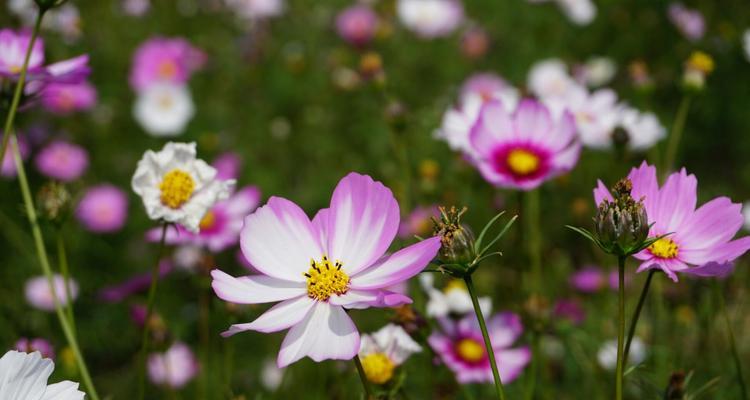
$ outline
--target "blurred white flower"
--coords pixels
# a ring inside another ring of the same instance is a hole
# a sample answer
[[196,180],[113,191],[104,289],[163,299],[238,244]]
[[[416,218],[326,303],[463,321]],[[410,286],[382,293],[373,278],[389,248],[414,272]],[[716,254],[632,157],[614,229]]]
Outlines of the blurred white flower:
[[568,72],[567,67],[563,61],[555,58],[540,61],[531,66],[529,71],[527,81],[527,85],[532,93],[550,107],[554,109],[561,109],[570,91],[579,86]]
[[748,29],[744,31],[743,36],[743,47],[745,54],[745,56],[750,63],[750,29]]
[[593,21],[596,15],[596,5],[590,0],[556,0],[564,14],[567,16],[570,21],[577,25],[587,25]]
[[[81,20],[78,8],[73,4],[69,2],[59,7],[56,7],[45,13],[45,17],[41,25],[45,29],[60,33],[66,41],[72,41],[78,39],[81,35]],[[23,25],[32,26],[35,22],[38,8],[33,0],[8,0],[7,5],[8,10],[20,18]]]
[[122,0],[122,9],[125,14],[131,16],[138,17],[142,16],[147,13],[151,6],[150,0]]
[[397,13],[400,20],[403,25],[417,34],[417,35],[427,39],[446,36],[453,32],[460,24],[463,20],[464,14],[462,4],[457,0],[398,0],[397,9]]
[[750,201],[744,203],[742,211],[744,218],[744,226],[746,230],[750,231]]
[[359,354],[365,374],[370,381],[377,384],[383,384],[387,382],[392,378],[394,369],[407,360],[409,356],[422,350],[421,346],[412,339],[404,329],[397,325],[393,324],[388,324],[376,332],[362,335]]
[[[428,300],[426,310],[427,316],[432,317],[444,317],[450,314],[462,315],[473,311],[473,304],[468,291],[462,281],[454,279],[449,282],[442,291],[439,290],[434,287],[434,276],[430,274],[420,274],[419,279],[424,291],[428,294]],[[491,298],[487,297],[479,298],[480,307],[484,315],[491,315],[492,307]]]
[[642,112],[624,104],[619,107],[617,124],[627,135],[627,145],[631,150],[640,151],[647,150],[666,137],[666,129],[660,122],[654,113],[650,112]]
[[588,87],[597,87],[602,86],[610,82],[615,76],[617,69],[616,65],[612,59],[605,57],[592,57],[586,61],[580,72],[580,78]]
[[41,357],[40,352],[26,353],[12,350],[7,352],[0,360],[0,399],[6,400],[83,400],[85,396],[84,392],[78,390],[79,383],[66,381],[48,385],[47,381],[54,370],[54,364],[52,360]]
[[565,110],[571,112],[575,119],[577,131],[582,144],[588,147],[598,149],[609,148],[612,144],[612,134],[619,118],[616,93],[610,89],[600,89],[590,93],[584,86],[574,86],[567,94],[562,103],[558,102],[549,105],[550,109],[558,116]]
[[267,359],[263,364],[261,371],[260,379],[261,383],[265,389],[271,392],[275,392],[279,387],[282,383],[285,369],[278,367],[276,361],[272,359]]
[[[602,368],[610,371],[615,369],[617,364],[617,340],[607,340],[600,348],[597,354],[597,361]],[[645,345],[641,339],[637,337],[633,337],[631,344],[628,360],[628,365],[635,365],[639,364],[645,360],[647,353]]]
[[160,137],[177,135],[183,132],[188,123],[194,114],[194,104],[189,90],[187,86],[164,82],[159,82],[151,85],[139,93],[134,108],[134,116],[137,121],[149,134]]
[[187,345],[181,342],[175,342],[165,353],[153,353],[149,355],[147,365],[149,378],[155,384],[168,386],[174,388],[180,388],[184,386],[198,374],[199,365],[193,353]]
[[226,0],[226,4],[239,16],[246,19],[255,20],[265,19],[280,16],[284,11],[284,0]]
[[203,258],[203,252],[201,246],[189,245],[183,245],[176,248],[173,254],[173,259],[177,267],[187,271],[195,271]]
[[[30,279],[26,282],[25,289],[25,296],[29,304],[38,309],[45,311],[55,311],[55,303],[50,284],[46,276],[42,275]],[[68,298],[64,279],[60,274],[55,274],[52,279],[56,296],[61,306],[68,305]],[[72,278],[68,278],[68,283],[70,291],[70,295],[73,301],[78,297],[79,289],[78,285]]]
[[191,232],[198,232],[201,219],[216,202],[227,198],[235,182],[234,180],[223,181],[216,179],[216,169],[196,157],[196,143],[180,143],[168,142],[160,152],[146,151],[139,162],[131,183],[134,192],[141,196],[148,215],[152,219],[180,224]]

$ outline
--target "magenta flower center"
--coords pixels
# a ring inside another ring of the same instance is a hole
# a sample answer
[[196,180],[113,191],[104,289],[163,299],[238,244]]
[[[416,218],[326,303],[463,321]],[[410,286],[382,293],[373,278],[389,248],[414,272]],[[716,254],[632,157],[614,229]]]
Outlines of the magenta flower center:
[[679,253],[679,246],[672,240],[668,238],[661,238],[649,246],[648,249],[654,256],[665,259],[671,259],[676,257]]
[[492,157],[494,169],[498,173],[511,176],[514,180],[519,181],[529,180],[537,178],[543,175],[549,169],[548,154],[535,146],[528,144],[517,144],[510,146],[502,146],[496,149]]
[[307,289],[309,297],[319,301],[326,301],[334,294],[340,295],[344,294],[348,291],[349,277],[342,269],[342,264],[339,260],[333,263],[324,255],[319,263],[311,259],[310,269],[304,275],[307,279]]

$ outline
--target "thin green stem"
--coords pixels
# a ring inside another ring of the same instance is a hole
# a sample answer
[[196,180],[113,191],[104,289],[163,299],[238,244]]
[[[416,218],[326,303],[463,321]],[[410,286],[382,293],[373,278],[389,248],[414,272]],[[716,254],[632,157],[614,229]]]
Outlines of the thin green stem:
[[664,174],[668,174],[673,169],[676,156],[684,129],[685,124],[691,101],[691,96],[688,94],[683,97],[679,106],[672,128],[667,146],[663,168]]
[[53,276],[38,220],[24,168],[17,141],[14,134],[10,132],[11,148],[17,169],[18,178],[21,189],[27,216],[30,224],[35,245],[37,256],[43,271],[48,280],[52,296],[55,306],[55,311],[65,337],[74,355],[84,385],[91,400],[99,400],[99,397],[94,386],[85,361],[79,347],[77,340],[76,335],[63,311],[56,292],[54,283]]
[[525,221],[525,227],[527,234],[527,250],[532,274],[531,293],[540,293],[542,289],[541,286],[541,242],[540,219],[540,206],[539,191],[536,189],[525,193],[525,207],[524,211]]
[[623,396],[624,359],[623,352],[623,347],[625,328],[625,319],[624,315],[625,311],[625,284],[624,279],[625,263],[626,257],[620,256],[618,259],[618,284],[618,329],[617,352],[616,385],[616,400],[622,400]]
[[714,291],[719,301],[720,311],[723,316],[727,328],[730,347],[733,356],[737,377],[737,381],[743,400],[748,400],[748,395],[747,386],[744,377],[741,360],[736,344],[735,338],[732,327],[730,318],[726,306],[725,300],[718,281],[714,281]]
[[474,310],[476,314],[483,337],[485,346],[492,371],[498,399],[505,400],[505,396],[502,383],[497,366],[493,348],[487,329],[485,321],[472,280],[471,275],[465,275],[464,279],[471,298]]
[[642,290],[635,310],[629,328],[624,350],[624,359],[623,364],[627,365],[628,358],[631,344],[640,315],[642,309],[650,287],[652,279],[657,270],[655,269],[651,269],[648,274]]
[[14,121],[23,91],[27,74],[28,66],[33,47],[39,33],[43,17],[45,13],[46,9],[40,9],[38,14],[36,20],[25,56],[8,113],[5,121],[2,140],[0,147],[0,165],[2,165],[8,145]]
[[57,234],[57,247],[59,267],[63,278],[65,288],[66,299],[68,299],[65,309],[72,329],[75,333],[76,329],[73,307],[71,299],[72,299],[72,292],[70,282],[70,275],[69,268],[62,229],[63,228],[59,228]]
[[369,382],[367,378],[363,367],[360,360],[359,355],[355,355],[354,359],[353,359],[365,392],[366,400],[370,400],[375,399]]
[[155,297],[158,285],[160,269],[160,263],[163,253],[165,247],[166,235],[169,224],[165,221],[162,226],[161,238],[159,244],[157,259],[152,270],[151,283],[148,295],[146,316],[143,329],[139,361],[139,399],[143,400],[145,393],[145,372],[146,358],[149,342],[149,333],[150,322],[152,315]]

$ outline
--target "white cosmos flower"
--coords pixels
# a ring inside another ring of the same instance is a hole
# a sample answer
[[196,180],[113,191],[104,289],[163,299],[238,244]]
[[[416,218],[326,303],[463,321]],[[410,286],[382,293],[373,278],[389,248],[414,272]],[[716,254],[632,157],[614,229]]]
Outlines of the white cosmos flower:
[[[428,316],[437,318],[447,316],[450,314],[463,315],[474,310],[471,298],[464,284],[458,280],[451,280],[442,291],[434,288],[434,276],[429,274],[420,274],[419,279],[421,284],[428,296],[428,300],[426,308],[426,312]],[[491,315],[492,307],[491,299],[487,297],[479,298],[480,307],[484,315]]]
[[562,103],[557,103],[564,109],[556,109],[550,106],[554,113],[562,113],[565,108],[572,113],[575,119],[576,127],[579,137],[583,145],[591,148],[600,149],[611,147],[612,143],[612,134],[619,118],[619,112],[616,93],[610,89],[600,89],[590,93],[585,87],[577,85],[570,90]]
[[627,135],[627,141],[628,147],[632,150],[640,151],[647,150],[666,137],[666,128],[661,124],[656,115],[650,112],[643,112],[626,105],[620,105],[618,113],[618,126],[622,128]]
[[[600,348],[597,354],[597,361],[601,367],[607,370],[613,370],[616,368],[617,360],[617,340],[607,340]],[[633,337],[629,353],[628,361],[628,365],[635,365],[639,364],[645,360],[647,354],[645,345],[641,339],[637,337]]]
[[383,384],[389,381],[393,376],[393,372],[395,368],[405,362],[408,357],[415,353],[421,352],[422,348],[408,334],[402,327],[394,324],[388,324],[379,330],[371,334],[366,334],[362,336],[359,354],[365,374],[370,381],[377,384]]
[[193,116],[195,111],[193,101],[188,86],[164,82],[159,82],[151,85],[139,93],[138,97],[134,106],[134,117],[143,128],[150,134],[157,137],[174,136],[182,133]]
[[570,21],[579,26],[587,25],[593,21],[596,15],[596,5],[590,0],[556,0],[565,15],[567,16]]
[[534,64],[529,71],[527,80],[527,84],[531,92],[548,106],[554,110],[560,110],[562,107],[570,91],[579,86],[569,73],[567,67],[561,60],[552,58],[540,61]]
[[84,400],[85,393],[78,390],[79,383],[65,381],[48,385],[47,381],[54,369],[54,364],[52,360],[42,358],[40,352],[34,352],[30,354],[16,351],[8,351],[0,360],[0,399],[5,400]]
[[446,36],[453,32],[459,25],[462,21],[464,16],[462,4],[455,0],[399,0],[397,6],[397,13],[400,20],[405,27],[411,30],[420,36],[426,39]]
[[614,77],[617,71],[617,67],[614,61],[607,57],[592,57],[586,61],[586,62],[583,66],[583,79],[589,87],[598,87],[609,83]]
[[218,201],[228,197],[235,182],[234,180],[223,181],[216,179],[216,169],[196,157],[196,143],[180,143],[168,142],[160,152],[146,151],[139,162],[131,183],[134,192],[141,196],[148,215],[151,219],[179,223],[192,232],[198,232],[200,221],[208,210]]
[[199,368],[199,364],[193,353],[187,345],[181,342],[175,342],[165,353],[153,353],[148,356],[147,367],[150,380],[157,385],[165,385],[174,388],[182,388],[194,378],[198,372]]

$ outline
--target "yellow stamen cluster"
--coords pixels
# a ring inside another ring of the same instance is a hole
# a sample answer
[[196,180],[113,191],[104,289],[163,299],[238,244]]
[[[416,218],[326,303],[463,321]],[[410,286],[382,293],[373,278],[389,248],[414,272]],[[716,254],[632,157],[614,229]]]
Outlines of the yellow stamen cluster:
[[334,294],[340,295],[344,294],[348,291],[349,277],[341,268],[342,266],[341,262],[337,261],[333,263],[324,255],[320,262],[311,259],[310,268],[304,275],[307,279],[307,289],[309,297],[319,301],[326,301]]
[[464,338],[459,341],[456,345],[456,352],[463,360],[471,363],[475,363],[480,361],[485,358],[485,349],[483,345],[476,340],[469,338]]
[[450,279],[443,289],[443,292],[447,294],[448,293],[453,290],[458,290],[463,292],[467,292],[467,289],[465,284],[462,280],[456,279]]
[[214,212],[210,210],[205,213],[199,224],[200,231],[201,230],[203,230],[212,228],[216,222],[216,217]]
[[192,195],[195,189],[195,182],[189,173],[180,169],[173,169],[165,174],[159,186],[161,193],[160,200],[164,205],[173,209],[177,209],[187,202]]
[[538,170],[540,162],[539,156],[527,150],[521,149],[514,149],[508,154],[506,162],[511,171],[517,175],[523,176],[532,174]]
[[699,51],[694,51],[690,56],[687,62],[687,67],[694,70],[698,71],[706,75],[710,74],[714,69],[714,61],[712,57],[706,53]]
[[373,383],[381,385],[389,381],[393,376],[395,365],[384,353],[372,353],[362,357],[361,361],[363,369],[368,380]]
[[654,255],[661,258],[668,259],[676,258],[679,252],[679,247],[675,242],[668,238],[661,238],[652,244],[648,247],[649,251]]

